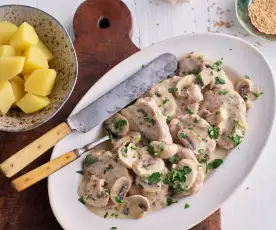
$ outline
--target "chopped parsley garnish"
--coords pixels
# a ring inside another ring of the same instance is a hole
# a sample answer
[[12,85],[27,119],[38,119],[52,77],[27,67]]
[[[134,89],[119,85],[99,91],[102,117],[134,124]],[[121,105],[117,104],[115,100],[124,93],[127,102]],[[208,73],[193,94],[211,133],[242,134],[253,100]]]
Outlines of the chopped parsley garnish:
[[84,197],[79,197],[78,200],[80,202],[83,204],[85,204],[86,203],[83,198]]
[[120,204],[123,204],[124,202],[124,200],[119,198],[120,197],[115,197],[115,201]]
[[126,148],[125,145],[122,149],[122,153],[125,154],[128,152],[127,146]]
[[250,77],[248,75],[244,75],[245,78],[250,80]]
[[149,144],[147,150],[150,154],[154,155],[155,154],[155,150],[153,145],[151,144]]
[[188,127],[188,130],[193,130],[193,127]]
[[127,121],[125,120],[118,120],[115,124],[115,129],[122,130],[125,125],[127,125]]
[[185,203],[184,208],[185,209],[187,209],[191,206],[189,204]]
[[232,141],[235,147],[239,146],[242,142],[242,137],[236,134],[237,135],[230,136],[230,138]]
[[169,74],[167,77],[168,79],[173,77],[173,74]]
[[131,146],[130,149],[133,150],[137,150],[137,147],[133,146]]
[[263,94],[265,94],[263,92],[257,93],[251,91],[252,94],[257,98],[258,98]]
[[91,155],[87,155],[85,159],[85,165],[89,166],[90,165],[94,164],[99,160]]
[[248,100],[248,96],[246,94],[243,98],[245,101]]
[[137,110],[139,112],[143,114],[143,119],[147,122],[153,124],[151,125],[155,125],[156,121],[152,118],[150,118],[149,119],[148,114],[144,109],[141,108]]
[[212,69],[217,72],[219,72],[221,69],[221,65],[223,64],[222,60],[219,60],[215,62],[211,68]]
[[166,121],[167,123],[171,123],[169,122],[174,118],[171,116],[167,116]]
[[175,94],[178,90],[178,88],[168,88],[168,92],[172,94]]
[[189,109],[186,105],[185,110],[187,113],[188,114],[192,115],[193,113],[190,108]]
[[145,67],[144,64],[140,67],[144,68]]
[[81,169],[80,171],[76,171],[76,173],[83,175],[84,173]]
[[209,155],[207,154],[202,155],[204,156],[200,156],[199,160],[198,158],[199,163],[206,163],[209,159]]
[[200,73],[201,72],[201,68],[194,68],[196,69],[189,70],[188,69],[187,74],[192,74],[196,75]]
[[219,77],[216,77],[215,79],[215,83],[218,84],[225,84],[226,82],[223,78]]
[[159,148],[160,152],[163,152],[164,150],[164,143],[162,142],[159,144]]
[[118,218],[118,214],[113,213],[112,212],[111,217],[115,217],[117,219]]
[[113,167],[110,163],[107,168],[104,169],[104,174],[105,174],[109,171],[113,169]]
[[183,172],[185,175],[189,174],[192,170],[190,167],[186,166],[183,167]]
[[111,141],[115,139],[116,137],[117,136],[110,131],[112,130],[107,129],[107,132],[109,137]]
[[107,217],[109,213],[107,211],[104,216],[105,219]]
[[162,101],[163,105],[164,105],[170,101],[168,100],[170,99],[166,98]]
[[218,93],[221,95],[226,95],[228,92],[228,90],[222,89],[224,90],[220,90]]
[[201,119],[198,117],[197,116],[194,120],[195,123],[199,123]]
[[201,56],[197,57],[201,60],[203,60],[203,56]]
[[155,184],[160,182],[161,180],[161,174],[159,172],[155,172],[153,173],[152,173],[150,177],[148,179],[148,183],[151,184]]
[[232,133],[235,133],[238,125],[239,125],[239,121],[235,121],[234,124],[233,128]]
[[177,162],[177,156],[175,155],[168,158],[168,160],[169,162],[173,164]]
[[111,227],[111,230],[117,230],[117,227]]
[[144,188],[139,182],[137,185],[140,189],[144,189]]
[[171,197],[168,197],[166,202],[167,204],[167,206],[169,206],[175,203],[177,203],[177,200],[175,200]]
[[210,126],[208,129],[208,134],[211,139],[218,139],[219,133],[219,129],[214,126]]
[[198,150],[199,154],[204,154],[205,153],[204,149],[200,149]]
[[222,163],[223,165],[223,160],[221,159],[215,159],[215,160],[208,164],[208,169],[214,169],[218,168]]
[[183,139],[187,137],[187,135],[183,132],[182,131],[179,135],[179,137]]
[[203,78],[202,80],[202,75],[200,73],[196,76],[196,80],[201,87],[205,86],[204,85]]

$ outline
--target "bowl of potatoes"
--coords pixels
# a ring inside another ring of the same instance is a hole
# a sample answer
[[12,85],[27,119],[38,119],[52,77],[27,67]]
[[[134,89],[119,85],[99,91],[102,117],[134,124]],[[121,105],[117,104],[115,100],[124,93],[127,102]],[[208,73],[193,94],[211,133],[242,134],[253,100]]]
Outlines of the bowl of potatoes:
[[45,12],[35,8],[21,5],[9,5],[5,6],[0,6],[0,131],[15,132],[25,131],[33,129],[41,125],[50,119],[58,112],[68,99],[72,92],[76,82],[78,71],[78,66],[77,57],[71,40],[69,35],[61,24],[53,17]]

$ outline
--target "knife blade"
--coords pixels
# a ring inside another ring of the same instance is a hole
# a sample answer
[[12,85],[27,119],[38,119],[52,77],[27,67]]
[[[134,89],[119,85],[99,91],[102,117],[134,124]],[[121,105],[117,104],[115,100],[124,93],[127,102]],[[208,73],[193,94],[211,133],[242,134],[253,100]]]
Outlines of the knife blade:
[[176,57],[169,53],[165,53],[167,54],[163,54],[142,68],[137,72],[133,75],[111,90],[107,93],[90,104],[79,112],[72,116],[67,119],[67,123],[71,129],[83,133],[87,132],[113,115],[141,96],[152,87],[162,80],[166,79],[169,75],[173,74],[177,70],[178,62]]

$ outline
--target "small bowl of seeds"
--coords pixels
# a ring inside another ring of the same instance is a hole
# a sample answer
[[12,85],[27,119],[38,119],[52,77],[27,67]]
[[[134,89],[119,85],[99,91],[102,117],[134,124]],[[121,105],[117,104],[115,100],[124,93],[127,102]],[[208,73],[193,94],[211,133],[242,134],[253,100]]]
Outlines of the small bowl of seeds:
[[236,6],[235,4],[237,18],[243,28],[251,34],[256,36],[260,38],[272,41],[276,41],[276,2],[273,0],[236,0]]

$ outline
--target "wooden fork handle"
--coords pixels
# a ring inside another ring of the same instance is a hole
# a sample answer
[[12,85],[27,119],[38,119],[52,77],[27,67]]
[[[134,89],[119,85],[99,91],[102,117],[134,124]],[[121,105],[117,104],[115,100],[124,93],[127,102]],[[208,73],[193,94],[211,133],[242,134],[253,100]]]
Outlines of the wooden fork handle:
[[20,171],[40,156],[55,145],[59,141],[71,132],[71,130],[67,124],[65,123],[61,123],[61,124],[51,130],[30,144],[13,155],[2,163],[0,164],[0,168],[6,176],[10,178]]
[[77,154],[73,151],[65,154],[33,170],[27,173],[12,181],[12,184],[15,189],[19,192],[24,190],[29,187],[35,184],[45,178],[64,167],[77,158]]

